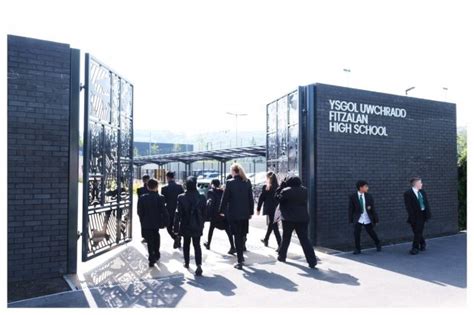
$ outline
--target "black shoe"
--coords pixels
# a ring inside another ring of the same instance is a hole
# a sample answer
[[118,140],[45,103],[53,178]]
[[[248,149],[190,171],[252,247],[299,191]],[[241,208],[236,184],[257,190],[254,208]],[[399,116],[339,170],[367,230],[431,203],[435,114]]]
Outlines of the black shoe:
[[426,245],[424,244],[425,245],[420,245],[420,249],[418,250],[422,251],[425,251],[426,249]]
[[234,268],[241,270],[243,269],[243,263],[238,263],[234,265]]
[[236,253],[236,249],[235,248],[231,248],[228,252],[228,254],[233,255]]
[[415,255],[419,253],[417,252],[419,252],[417,248],[412,248],[409,253],[412,255]]
[[180,247],[178,238],[176,237],[173,244],[173,249],[176,249]]
[[155,262],[154,261],[150,261],[148,265],[150,266],[148,267],[154,267]]
[[353,254],[356,255],[357,255],[361,254],[361,250],[355,249],[357,250],[354,250]]
[[316,264],[309,264],[309,266],[308,264],[309,268],[313,269],[317,269],[316,266]]
[[203,272],[201,266],[197,266],[197,268],[195,272],[196,277],[197,276],[201,276]]
[[187,269],[189,269],[189,263],[184,263],[184,265],[183,266]]
[[279,256],[278,255],[277,260],[281,262],[286,262],[286,259],[283,258]]
[[265,245],[263,246],[268,247],[268,240],[262,239],[261,238],[261,242]]
[[203,244],[206,249],[209,250],[210,250],[210,243],[208,242],[206,242]]
[[378,245],[376,248],[377,252],[380,252],[382,249],[381,245]]

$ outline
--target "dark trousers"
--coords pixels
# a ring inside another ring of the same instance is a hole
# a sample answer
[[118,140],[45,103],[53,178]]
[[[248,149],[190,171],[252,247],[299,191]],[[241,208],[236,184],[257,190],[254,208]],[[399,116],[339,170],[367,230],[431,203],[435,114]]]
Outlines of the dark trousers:
[[141,235],[143,239],[145,239],[145,235],[144,230],[141,226],[142,226],[142,222],[140,218]]
[[149,258],[148,258],[150,262],[154,262],[160,259],[160,238],[159,229],[142,229],[143,234],[145,239],[147,243]]
[[283,229],[283,238],[280,247],[278,256],[283,259],[286,259],[288,249],[293,231],[296,231],[299,241],[303,249],[308,264],[312,265],[316,265],[317,262],[315,253],[313,248],[309,240],[308,235],[308,223],[302,222],[296,222],[282,221]]
[[[215,224],[211,221],[208,233],[208,245],[210,246],[212,240],[213,232],[215,228]],[[231,248],[235,248],[234,241],[229,226],[227,226],[225,230],[226,233],[228,237]]]
[[191,239],[193,244],[194,249],[195,259],[196,265],[201,265],[202,263],[202,253],[200,245],[200,236],[196,237],[183,236],[183,251],[184,259],[186,264],[189,264],[190,258],[190,249]]
[[167,227],[167,231],[170,236],[174,241],[176,237],[176,235],[173,230],[174,226],[174,219],[175,211],[170,211],[168,210],[169,215],[170,219],[170,223]]
[[426,244],[425,240],[423,236],[424,224],[425,223],[424,219],[420,218],[415,221],[416,222],[411,224],[412,230],[414,234],[414,240],[413,238],[412,248],[420,249],[420,247],[424,247]]
[[273,220],[273,216],[268,215],[269,223],[267,227],[266,235],[265,235],[264,239],[267,243],[269,240],[270,236],[272,232],[272,230],[274,234],[278,244],[279,247],[281,243],[281,237],[278,225],[278,223],[274,223]]
[[373,226],[370,222],[370,224],[363,224],[356,222],[354,225],[355,246],[357,250],[361,250],[360,239],[361,234],[362,226],[364,226],[366,231],[373,240],[376,246],[380,246],[380,242],[378,237],[373,228]]
[[248,226],[248,220],[240,220],[236,221],[233,221],[229,222],[232,234],[234,235],[236,252],[237,252],[238,263],[242,263],[244,262],[244,258],[243,254],[245,242],[246,234]]

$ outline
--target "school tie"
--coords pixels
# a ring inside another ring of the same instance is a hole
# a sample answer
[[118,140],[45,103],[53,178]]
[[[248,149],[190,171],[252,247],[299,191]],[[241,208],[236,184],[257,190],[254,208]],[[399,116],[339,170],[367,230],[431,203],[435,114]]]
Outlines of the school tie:
[[362,212],[366,211],[365,210],[364,205],[364,201],[362,195],[359,195],[359,201]]
[[419,204],[421,209],[424,210],[425,208],[424,200],[422,195],[420,191],[418,191],[418,198]]

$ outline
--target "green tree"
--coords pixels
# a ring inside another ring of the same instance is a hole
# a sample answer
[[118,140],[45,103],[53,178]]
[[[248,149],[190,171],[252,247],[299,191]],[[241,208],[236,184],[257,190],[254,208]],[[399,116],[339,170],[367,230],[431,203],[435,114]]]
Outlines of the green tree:
[[150,155],[158,154],[159,150],[159,146],[157,144],[153,143],[152,145],[151,143],[150,150]]
[[205,148],[205,140],[202,135],[199,135],[197,139],[198,149],[198,151],[201,151],[205,149],[204,146]]
[[181,144],[175,143],[173,146],[173,152],[181,152]]
[[459,224],[459,228],[462,230],[467,229],[467,135],[465,130],[458,133],[457,141],[458,159],[458,185],[459,215],[458,220]]

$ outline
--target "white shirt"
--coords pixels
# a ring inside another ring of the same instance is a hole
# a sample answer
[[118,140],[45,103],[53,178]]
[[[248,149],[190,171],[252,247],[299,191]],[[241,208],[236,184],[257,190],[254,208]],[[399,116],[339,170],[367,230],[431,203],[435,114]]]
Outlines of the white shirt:
[[370,224],[371,222],[370,218],[366,210],[366,206],[365,195],[362,193],[358,192],[358,197],[359,201],[361,196],[362,196],[363,204],[363,212],[360,217],[358,223],[363,224]]
[[[418,197],[418,194],[419,190],[414,187],[412,187],[412,189],[415,194],[415,195],[419,201]],[[426,209],[423,208],[420,210],[424,211]]]

